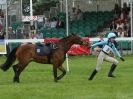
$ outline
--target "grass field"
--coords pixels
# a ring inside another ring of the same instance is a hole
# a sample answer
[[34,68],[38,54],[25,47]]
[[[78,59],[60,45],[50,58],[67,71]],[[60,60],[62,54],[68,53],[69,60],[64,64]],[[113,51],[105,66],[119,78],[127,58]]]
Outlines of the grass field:
[[[120,62],[120,63],[115,72],[116,78],[108,78],[107,75],[109,69],[111,64],[106,62],[103,64],[102,69],[95,77],[92,81],[88,81],[88,77],[91,73],[95,66],[96,62],[96,57],[90,56],[78,56],[69,58],[70,72],[67,72],[66,76],[57,83],[56,84],[53,80],[52,68],[51,65],[44,65],[35,63],[31,63],[25,70],[22,74],[21,77],[21,82],[20,84],[14,83],[12,82],[13,72],[11,67],[7,72],[0,71],[0,99],[133,99],[133,63],[133,56],[125,56],[125,62]],[[5,59],[5,57],[0,57],[0,65]]]

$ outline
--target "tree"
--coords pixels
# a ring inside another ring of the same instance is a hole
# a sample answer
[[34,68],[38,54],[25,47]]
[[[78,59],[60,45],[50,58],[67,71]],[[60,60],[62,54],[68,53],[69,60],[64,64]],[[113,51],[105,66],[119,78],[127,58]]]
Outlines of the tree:
[[[56,2],[57,4],[58,0],[33,0],[33,14],[36,15],[43,15],[44,11],[49,11],[50,9],[50,7],[56,6]],[[23,11],[23,15],[30,15],[30,0],[21,0],[23,1],[22,3],[23,7],[22,5]]]

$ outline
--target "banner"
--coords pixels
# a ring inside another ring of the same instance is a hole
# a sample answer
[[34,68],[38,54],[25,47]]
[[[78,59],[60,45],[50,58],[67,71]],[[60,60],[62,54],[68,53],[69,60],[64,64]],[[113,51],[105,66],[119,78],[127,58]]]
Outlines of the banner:
[[0,54],[7,54],[6,48],[6,44],[5,40],[1,39],[0,40]]
[[[74,44],[67,53],[70,55],[89,55],[90,53],[90,49],[87,47],[82,45]],[[84,37],[83,39],[82,37],[83,41],[89,42],[89,38],[88,37]]]
[[89,55],[90,53],[90,49],[85,46],[74,44],[67,53],[70,55]]
[[22,16],[22,21],[24,22],[28,22],[32,20],[35,21],[37,20],[37,16],[31,16],[33,17],[29,16]]

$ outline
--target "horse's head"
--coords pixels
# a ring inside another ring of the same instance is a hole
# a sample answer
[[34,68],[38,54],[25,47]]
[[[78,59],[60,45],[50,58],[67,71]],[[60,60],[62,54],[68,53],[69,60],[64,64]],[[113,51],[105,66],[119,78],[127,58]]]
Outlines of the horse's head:
[[78,44],[88,46],[90,44],[88,42],[84,41],[83,40],[80,36],[74,34],[70,35],[72,36],[72,40],[74,44]]
[[64,38],[60,39],[59,43],[60,41],[59,45],[60,43],[62,47],[63,46],[65,50],[66,54],[67,52],[73,44],[78,44],[83,45],[88,47],[89,45],[89,43],[83,40],[80,36],[73,34],[70,35]]
[[83,41],[81,37],[77,35],[73,34],[71,35],[72,41],[74,44],[78,44],[82,45],[83,43]]
[[89,44],[88,42],[84,41],[83,40],[81,37],[75,34],[72,34],[60,40],[60,42],[65,42],[63,43],[68,42],[70,44],[78,44],[86,46],[90,45]]

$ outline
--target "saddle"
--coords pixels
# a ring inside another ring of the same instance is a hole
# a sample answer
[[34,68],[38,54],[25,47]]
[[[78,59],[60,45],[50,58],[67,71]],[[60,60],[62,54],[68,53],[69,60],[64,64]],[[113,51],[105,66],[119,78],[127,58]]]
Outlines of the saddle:
[[54,43],[49,43],[45,44],[41,43],[36,43],[35,53],[36,51],[37,55],[42,56],[46,56],[50,55],[52,51],[58,48]]

